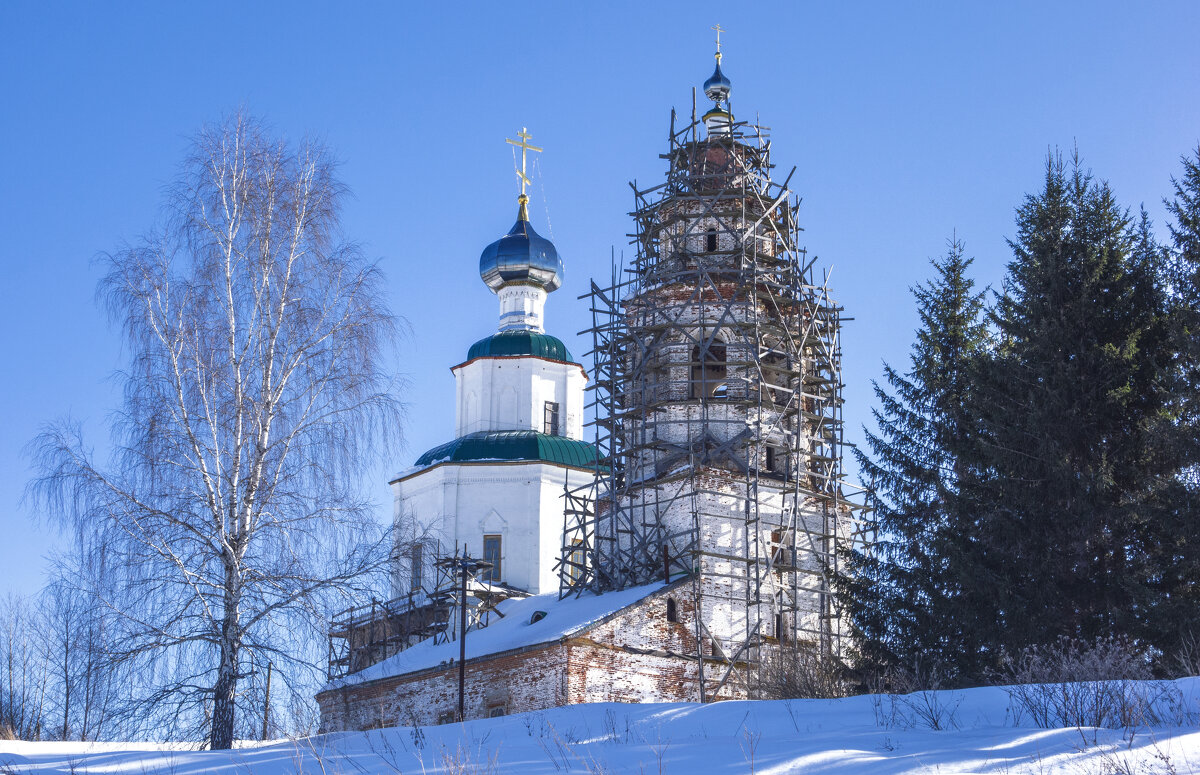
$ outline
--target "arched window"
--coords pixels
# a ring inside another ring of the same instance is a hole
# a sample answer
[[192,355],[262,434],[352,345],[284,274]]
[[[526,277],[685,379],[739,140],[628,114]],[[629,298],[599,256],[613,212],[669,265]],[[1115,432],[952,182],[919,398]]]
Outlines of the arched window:
[[708,252],[713,252],[717,250],[718,241],[717,238],[717,230],[714,228],[709,228],[706,233],[706,245],[705,250]]
[[677,604],[674,598],[668,596],[666,610],[666,617],[668,622],[679,622],[677,607]]
[[694,399],[703,397],[720,398],[725,396],[725,381],[727,373],[725,345],[713,339],[705,348],[702,343],[693,347],[691,372],[690,397]]

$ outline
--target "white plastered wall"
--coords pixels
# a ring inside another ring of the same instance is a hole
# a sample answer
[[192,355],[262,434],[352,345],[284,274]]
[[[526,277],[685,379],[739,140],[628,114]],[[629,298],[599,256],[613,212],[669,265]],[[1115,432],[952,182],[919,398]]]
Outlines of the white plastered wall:
[[[558,576],[554,566],[561,549],[564,484],[573,488],[591,480],[589,472],[537,461],[505,463],[445,463],[392,482],[398,533],[402,538],[422,534],[441,543],[443,548],[466,545],[472,556],[482,556],[484,534],[499,534],[502,538],[502,582],[535,594],[558,590]],[[399,597],[409,593],[407,559],[402,557],[394,582],[393,596]],[[431,566],[423,573],[429,582],[434,581]],[[432,550],[425,553],[427,563],[432,561]]]
[[582,440],[583,394],[586,378],[580,365],[529,357],[490,357],[477,359],[453,368],[456,380],[456,437],[482,431],[521,430],[544,431],[544,406],[547,401],[558,402],[560,414],[560,435],[577,440]]

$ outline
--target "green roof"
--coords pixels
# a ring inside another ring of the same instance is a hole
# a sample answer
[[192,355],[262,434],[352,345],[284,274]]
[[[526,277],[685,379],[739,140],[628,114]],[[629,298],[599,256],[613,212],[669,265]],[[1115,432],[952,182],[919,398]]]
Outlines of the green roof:
[[552,436],[529,430],[513,431],[492,431],[472,433],[431,449],[418,458],[415,466],[426,466],[441,462],[455,462],[497,460],[541,461],[582,468],[595,468],[598,458],[595,447],[589,443],[560,436]]
[[485,357],[530,356],[570,363],[576,363],[562,341],[549,335],[526,330],[514,330],[501,332],[481,340],[472,345],[469,350],[467,360]]

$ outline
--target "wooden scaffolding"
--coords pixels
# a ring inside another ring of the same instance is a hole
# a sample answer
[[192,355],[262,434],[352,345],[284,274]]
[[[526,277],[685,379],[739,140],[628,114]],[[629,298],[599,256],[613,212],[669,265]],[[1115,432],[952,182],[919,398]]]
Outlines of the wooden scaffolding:
[[861,540],[861,493],[845,480],[840,337],[843,310],[829,296],[827,272],[820,275],[799,243],[798,197],[788,188],[794,169],[781,184],[773,181],[768,129],[735,121],[728,132],[708,137],[694,110],[690,122],[679,130],[672,111],[666,181],[642,190],[634,182],[634,258],[627,267],[614,261],[610,280],[582,296],[590,302],[593,370],[588,404],[601,463],[593,482],[565,493],[564,540],[559,563],[561,596],[606,591],[689,573],[695,606],[701,700],[733,695],[755,696],[755,671],[762,646],[787,641],[806,643],[830,656],[842,653],[844,631],[831,588],[842,547]]

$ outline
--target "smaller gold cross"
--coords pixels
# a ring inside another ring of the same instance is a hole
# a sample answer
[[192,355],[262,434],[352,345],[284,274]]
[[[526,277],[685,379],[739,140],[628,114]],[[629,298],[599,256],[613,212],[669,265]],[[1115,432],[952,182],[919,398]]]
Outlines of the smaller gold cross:
[[716,46],[717,48],[716,57],[719,63],[721,58],[720,43],[720,33],[726,30],[721,27],[719,23],[709,29],[716,31]]
[[545,149],[529,144],[528,141],[532,137],[524,126],[518,136],[522,140],[519,142],[506,138],[506,143],[516,146],[521,148],[521,169],[516,171],[521,183],[521,197],[525,198],[525,187],[532,183],[527,176],[526,159],[527,151],[541,152]]

